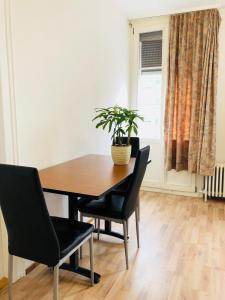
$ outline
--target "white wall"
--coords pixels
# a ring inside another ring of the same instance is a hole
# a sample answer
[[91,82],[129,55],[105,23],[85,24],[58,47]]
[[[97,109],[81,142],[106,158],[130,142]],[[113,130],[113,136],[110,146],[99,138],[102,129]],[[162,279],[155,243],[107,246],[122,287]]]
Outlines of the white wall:
[[88,153],[106,153],[110,148],[110,139],[108,135],[95,129],[92,120],[94,113],[94,108],[102,105],[106,106],[115,103],[127,103],[128,69],[128,27],[126,19],[120,13],[111,1],[99,0],[95,1],[81,0],[58,1],[52,0],[29,1],[23,0],[13,0],[13,47],[14,55],[15,91],[19,156],[19,164],[32,165],[41,168]]
[[5,148],[4,144],[5,144],[4,140],[4,136],[3,119],[2,103],[1,90],[1,85],[0,87],[0,163],[3,162],[4,162],[5,158]]
[[[34,166],[42,168],[89,153],[108,153],[110,149],[110,137],[102,131],[95,129],[92,119],[94,115],[94,108],[114,104],[128,104],[128,22],[115,5],[114,0],[70,0],[66,1],[54,0],[12,0],[12,19],[14,75],[16,112],[18,140],[18,155],[20,164]],[[67,216],[67,201],[61,197],[49,194],[46,199],[51,214]]]
[[[2,123],[3,117],[2,119],[3,115],[2,113],[1,92],[0,95],[0,163],[4,161],[4,138],[3,121]],[[3,245],[1,220],[1,213],[0,215],[0,280],[3,277],[4,273],[3,256]]]
[[101,105],[105,106],[117,102],[127,102],[128,52],[128,29],[126,20],[118,11],[112,1],[96,0],[98,1],[78,0],[61,1],[49,0],[32,1],[20,0],[13,0],[13,40],[15,71],[15,90],[17,117],[19,156],[19,163],[33,165],[42,168],[67,159],[90,152],[106,152],[110,143],[108,136],[103,138],[103,133],[95,129],[92,122],[94,108]]

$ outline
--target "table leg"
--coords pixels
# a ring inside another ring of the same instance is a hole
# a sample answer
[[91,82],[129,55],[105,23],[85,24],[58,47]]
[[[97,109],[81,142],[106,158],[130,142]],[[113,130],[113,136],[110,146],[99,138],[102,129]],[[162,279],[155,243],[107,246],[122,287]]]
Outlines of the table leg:
[[[65,263],[60,267],[63,269],[71,271],[75,273],[77,273],[86,277],[91,278],[91,272],[90,270],[79,266],[79,255],[77,250],[70,258],[70,262],[69,263]],[[78,199],[76,196],[70,195],[69,196],[69,206],[68,204],[69,209],[68,213],[69,217],[69,220],[73,222],[74,220],[78,220],[78,206],[77,208]],[[98,283],[100,281],[100,277],[101,277],[98,273],[94,273],[94,283]]]
[[112,226],[111,221],[105,221],[105,232],[111,232]]
[[70,195],[69,197],[68,195],[68,202],[69,200],[68,207],[68,211],[69,221],[70,219],[73,223],[74,220],[78,220],[78,209],[77,205],[78,201],[78,198],[75,196]]

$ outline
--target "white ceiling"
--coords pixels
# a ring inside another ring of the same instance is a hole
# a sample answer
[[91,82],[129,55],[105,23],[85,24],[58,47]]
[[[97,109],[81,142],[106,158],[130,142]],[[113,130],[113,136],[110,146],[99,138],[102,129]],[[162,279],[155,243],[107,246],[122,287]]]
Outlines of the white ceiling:
[[225,7],[225,0],[116,0],[121,7],[126,15],[128,19],[131,19],[147,17],[156,16],[186,11],[211,8],[219,7],[217,8]]

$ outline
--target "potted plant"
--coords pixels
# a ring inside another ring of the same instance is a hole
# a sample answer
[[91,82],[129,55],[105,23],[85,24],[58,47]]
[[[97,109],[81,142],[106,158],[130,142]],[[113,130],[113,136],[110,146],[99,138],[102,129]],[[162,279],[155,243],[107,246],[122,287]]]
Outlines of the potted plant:
[[108,130],[109,133],[112,133],[112,141],[111,152],[113,161],[117,165],[121,165],[128,164],[130,158],[131,152],[130,138],[132,133],[138,135],[138,128],[137,121],[138,119],[143,121],[143,117],[140,116],[137,112],[137,110],[130,110],[116,105],[116,106],[105,108],[97,108],[95,111],[97,115],[92,121],[97,121],[96,128],[101,128],[104,130]]

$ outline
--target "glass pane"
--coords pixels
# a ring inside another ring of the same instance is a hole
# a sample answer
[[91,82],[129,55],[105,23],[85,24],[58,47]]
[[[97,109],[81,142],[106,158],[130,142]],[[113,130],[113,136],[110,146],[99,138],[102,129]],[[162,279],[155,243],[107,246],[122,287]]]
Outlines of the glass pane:
[[162,74],[162,70],[157,70],[155,71],[146,71],[142,72],[139,81],[138,104],[138,109],[140,113],[144,118],[144,122],[139,122],[139,137],[147,139],[160,139],[161,127],[161,96]]

